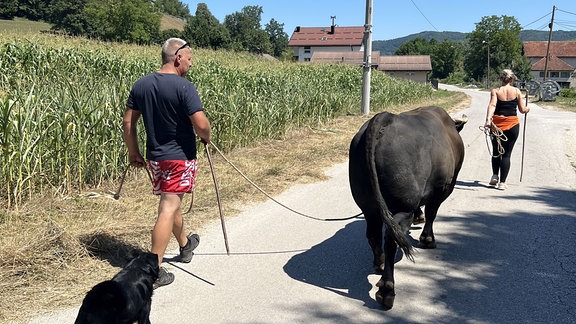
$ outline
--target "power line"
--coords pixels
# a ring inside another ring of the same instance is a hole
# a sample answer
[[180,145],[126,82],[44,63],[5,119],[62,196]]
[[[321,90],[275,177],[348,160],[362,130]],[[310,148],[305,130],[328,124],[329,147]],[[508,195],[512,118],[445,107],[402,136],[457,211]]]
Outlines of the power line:
[[[554,25],[560,26],[569,30],[574,30],[576,27],[576,21],[571,21],[565,20],[555,19]],[[550,12],[530,23],[523,26],[522,29],[528,29],[528,27],[550,16],[552,12]],[[546,30],[550,28],[550,23],[551,22],[547,21],[533,29],[538,30]],[[560,11],[564,13],[575,15],[576,15],[576,14],[556,8],[556,11]]]
[[576,13],[569,12],[564,10],[562,10],[558,8],[555,9],[558,11],[559,11],[570,14],[575,15],[576,15]]
[[567,30],[572,31],[576,30],[576,22],[574,21],[555,21],[555,25],[562,27],[563,27],[563,30]]
[[547,17],[551,15],[551,12],[550,12],[545,15],[528,24],[523,26],[522,29],[527,29],[527,27]]
[[410,0],[412,3],[420,13],[433,28],[437,31],[439,31],[430,21],[418,7],[414,2],[413,0]]

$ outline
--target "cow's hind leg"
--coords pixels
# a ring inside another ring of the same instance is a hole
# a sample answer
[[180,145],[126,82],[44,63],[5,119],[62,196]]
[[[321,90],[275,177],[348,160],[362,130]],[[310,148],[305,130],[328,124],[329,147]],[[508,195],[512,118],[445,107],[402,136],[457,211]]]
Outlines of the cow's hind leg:
[[377,214],[368,213],[364,212],[366,223],[366,236],[373,253],[373,266],[375,271],[380,272],[384,270],[384,256],[382,248],[382,241],[383,221]]
[[[393,306],[395,298],[395,291],[394,268],[396,260],[396,254],[398,250],[398,245],[394,237],[394,235],[391,229],[387,227],[384,239],[384,254],[385,258],[384,263],[384,271],[382,276],[376,285],[379,288],[376,294],[376,301],[386,309],[391,309]],[[410,225],[413,220],[413,213],[400,212],[394,215],[394,219],[397,223],[402,233],[407,233]]]
[[391,309],[394,303],[395,295],[394,269],[395,257],[397,250],[397,244],[394,239],[392,231],[388,229],[386,231],[384,246],[384,252],[385,258],[383,275],[376,285],[379,289],[376,293],[376,301],[387,309]]
[[428,249],[432,249],[436,248],[436,244],[435,237],[433,231],[433,223],[436,217],[439,208],[439,204],[432,204],[434,203],[426,205],[425,211],[425,224],[421,234],[419,238],[420,246],[422,248]]

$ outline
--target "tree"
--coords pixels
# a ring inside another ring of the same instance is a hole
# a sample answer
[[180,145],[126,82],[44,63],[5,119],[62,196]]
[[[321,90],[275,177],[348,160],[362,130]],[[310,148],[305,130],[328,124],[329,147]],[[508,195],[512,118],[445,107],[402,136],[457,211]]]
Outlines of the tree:
[[18,7],[19,1],[17,0],[2,0],[3,4],[0,7],[0,19],[13,19],[16,15],[18,11]]
[[216,49],[229,47],[231,40],[229,32],[211,13],[205,3],[198,3],[195,15],[189,18],[184,30],[183,37],[191,43],[198,47]]
[[234,49],[245,50],[255,53],[272,53],[272,45],[267,33],[261,29],[260,20],[261,22],[261,15],[263,11],[261,6],[245,6],[241,12],[236,12],[225,17],[224,25],[230,33]]
[[463,43],[446,40],[435,44],[433,53],[431,57],[433,68],[432,78],[444,79],[455,72],[462,71],[462,63],[461,65],[464,49]]
[[160,26],[160,20],[162,15],[150,1],[146,0],[88,0],[84,12],[88,25],[92,28],[88,32],[90,36],[102,39],[108,41],[124,41],[142,44],[148,44],[157,39],[159,34]]
[[[35,21],[44,20],[45,16],[45,12],[50,4],[51,0],[22,0],[17,2],[17,6],[15,14],[16,17],[23,17]],[[10,8],[14,3],[10,0],[6,1],[2,0],[2,6],[4,6],[4,1]]]
[[432,67],[432,78],[444,79],[461,68],[460,64],[462,57],[463,49],[463,45],[460,43],[448,40],[444,40],[439,43],[434,38],[427,41],[419,37],[418,37],[413,40],[402,44],[395,53],[395,55],[430,55]]
[[277,22],[275,19],[271,19],[269,23],[265,25],[265,30],[269,37],[272,46],[272,50],[273,56],[277,57],[281,57],[284,52],[288,49],[288,40],[289,42],[288,36],[284,31],[284,24]]
[[[522,43],[520,39],[521,26],[514,17],[506,16],[492,16],[483,17],[479,23],[476,23],[476,29],[467,36],[469,44],[469,50],[466,54],[464,62],[464,69],[470,77],[479,81],[490,74],[490,82],[498,77],[502,69],[507,68],[512,69],[518,78],[526,80],[530,79],[530,65],[527,59],[523,56],[522,49]],[[491,69],[488,72],[488,61]]]
[[181,18],[186,19],[190,16],[190,12],[188,6],[184,4],[179,0],[154,0],[155,4],[159,11],[166,14]]
[[430,55],[431,51],[431,42],[433,39],[429,42],[428,42],[422,38],[418,37],[410,41],[406,42],[399,46],[398,50],[395,53],[395,55]]
[[61,30],[73,35],[86,35],[91,28],[85,18],[83,12],[85,5],[88,0],[53,0],[46,12],[46,20],[53,25],[52,30]]

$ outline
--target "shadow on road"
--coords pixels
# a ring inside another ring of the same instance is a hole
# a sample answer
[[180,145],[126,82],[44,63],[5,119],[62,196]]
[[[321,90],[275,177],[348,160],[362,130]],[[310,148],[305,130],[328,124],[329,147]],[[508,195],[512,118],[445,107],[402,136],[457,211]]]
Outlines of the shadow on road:
[[284,267],[284,270],[291,278],[329,290],[337,294],[362,301],[368,308],[380,308],[374,299],[368,295],[372,286],[367,279],[368,275],[372,273],[372,254],[369,246],[365,238],[365,221],[362,219],[348,224],[327,240],[311,248],[303,253],[293,256]]
[[[452,215],[443,214],[441,209],[435,224],[444,223],[454,231],[448,233],[436,232],[438,248],[433,250],[417,250],[414,264],[405,261],[397,264],[395,273],[423,279],[425,285],[406,282],[397,287],[397,302],[404,300],[415,306],[420,304],[419,297],[425,292],[431,307],[419,309],[412,307],[416,313],[438,307],[446,312],[432,312],[426,315],[430,322],[446,323],[459,322],[500,323],[525,321],[535,323],[570,322],[576,318],[571,301],[576,300],[576,290],[573,284],[573,275],[576,271],[576,207],[576,191],[549,188],[536,188],[533,195],[520,196],[508,195],[497,198],[531,201],[543,206],[546,214],[539,212],[504,210],[497,214],[476,210],[455,210]],[[325,241],[291,258],[284,267],[284,271],[292,278],[362,302],[371,311],[379,311],[380,307],[369,293],[372,287],[367,277],[373,273],[371,268],[372,260],[370,248],[364,236],[365,220],[358,220],[347,225]],[[394,309],[389,312],[382,311],[382,320],[398,323],[410,322],[411,315],[395,313]],[[417,238],[421,230],[413,228],[410,235]],[[483,186],[476,183],[458,183],[462,186]],[[306,309],[310,312],[320,312],[321,310]],[[550,311],[542,312],[544,306]],[[328,314],[317,314],[324,317]]]
[[86,234],[78,238],[80,242],[92,256],[101,260],[108,261],[111,266],[118,267],[123,267],[131,260],[144,251],[143,249],[111,234],[102,232],[95,232],[97,233]]

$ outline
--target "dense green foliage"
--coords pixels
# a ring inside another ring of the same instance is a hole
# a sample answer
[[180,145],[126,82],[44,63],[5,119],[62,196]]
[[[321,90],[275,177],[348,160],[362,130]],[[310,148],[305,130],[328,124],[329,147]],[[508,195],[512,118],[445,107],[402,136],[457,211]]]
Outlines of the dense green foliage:
[[[0,197],[10,205],[16,205],[38,191],[62,193],[97,185],[106,179],[115,179],[126,165],[126,152],[121,135],[121,120],[127,95],[133,82],[158,68],[160,59],[158,47],[98,43],[85,40],[47,36],[39,39],[0,39]],[[194,65],[187,76],[196,84],[213,128],[213,141],[222,149],[227,150],[263,139],[280,137],[289,129],[306,125],[315,126],[339,115],[360,112],[361,102],[362,72],[360,67],[344,65],[316,65],[269,61],[246,54],[222,51],[194,50]],[[372,73],[371,101],[374,110],[393,104],[399,104],[431,96],[431,86],[393,79],[381,73]]]
[[[29,0],[25,1],[5,0],[0,8],[0,19],[11,19],[21,17],[36,21],[42,20],[51,23],[53,30],[77,36],[83,36],[101,40],[145,44],[160,44],[170,37],[181,37],[197,47],[216,49],[231,49],[261,54],[265,53],[281,58],[288,48],[288,36],[283,30],[284,25],[273,19],[262,28],[261,17],[263,10],[261,6],[246,6],[241,11],[225,16],[225,23],[220,23],[210,12],[205,3],[198,3],[195,16],[191,16],[188,7],[178,0]],[[174,29],[163,32],[160,28],[160,20],[164,14],[184,19],[186,23],[184,32]]]
[[513,70],[519,79],[524,80],[530,80],[530,71],[531,67],[527,58],[523,56],[522,45],[520,38],[520,34],[521,26],[514,17],[506,16],[491,16],[489,17],[483,17],[481,21],[476,24],[476,29],[467,36],[468,40],[468,51],[465,56],[464,65],[465,72],[472,79],[479,80],[486,76],[490,76],[488,83],[498,79],[501,70],[507,68]]
[[[405,37],[395,52],[396,55],[430,55],[433,69],[431,77],[441,79],[445,82],[450,83],[475,82],[481,84],[489,85],[498,82],[498,77],[502,69],[511,68],[521,80],[530,80],[530,63],[523,54],[522,41],[529,40],[525,37],[535,37],[540,34],[534,31],[521,31],[521,27],[514,17],[504,16],[482,17],[480,22],[476,24],[476,29],[472,33],[436,32],[425,32]],[[489,75],[490,81],[485,80]]]
[[189,7],[178,0],[155,0],[154,2],[157,7],[161,12],[166,14],[184,19],[188,18],[190,15]]
[[431,55],[432,71],[431,78],[444,79],[462,68],[461,64],[464,51],[464,46],[462,43],[446,40],[439,42],[434,39],[427,41],[421,38],[417,38],[401,45],[396,52],[395,55]]
[[575,99],[576,99],[576,89],[574,88],[565,88],[561,90],[559,96],[566,98]]
[[230,33],[227,28],[220,24],[218,20],[212,15],[207,7],[204,3],[199,3],[195,15],[189,18],[183,34],[183,39],[189,40],[195,47],[215,49],[228,48],[231,43]]
[[128,1],[110,0],[89,0],[83,12],[86,21],[92,28],[88,31],[86,36],[107,41],[128,42],[142,44],[150,44],[157,40],[160,28],[160,20],[163,14],[148,0],[132,0]]

